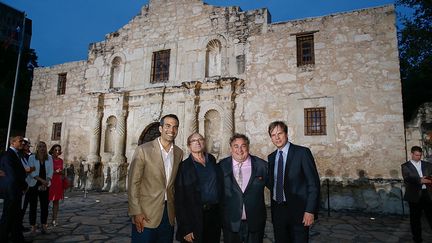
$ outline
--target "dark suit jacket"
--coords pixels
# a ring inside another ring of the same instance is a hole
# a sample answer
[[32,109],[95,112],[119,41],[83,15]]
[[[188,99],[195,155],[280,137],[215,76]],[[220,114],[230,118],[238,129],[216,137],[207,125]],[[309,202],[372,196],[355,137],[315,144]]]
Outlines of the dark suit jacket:
[[[193,232],[196,239],[201,239],[202,237],[203,223],[202,206],[200,187],[198,174],[197,174],[192,157],[190,154],[188,158],[180,163],[175,182],[175,208],[178,227],[176,235],[177,240],[181,241],[185,235]],[[205,163],[212,163],[216,171],[216,177],[220,203],[222,200],[222,195],[223,187],[222,180],[223,180],[221,171],[217,168],[215,156],[208,154],[208,161]],[[213,223],[215,227],[221,227],[221,221]]]
[[[409,202],[419,202],[421,195],[422,185],[420,182],[420,177],[414,165],[409,161],[408,161],[401,165],[402,174],[406,188],[404,199]],[[423,176],[432,176],[432,164],[425,161],[421,161],[421,165]],[[432,189],[429,185],[427,188],[429,193],[430,198],[432,198]]]
[[228,157],[220,161],[219,166],[223,173],[224,190],[223,211],[223,227],[233,232],[239,232],[241,220],[243,204],[245,205],[246,214],[248,226],[248,230],[252,232],[260,231],[264,230],[266,218],[266,211],[264,199],[264,188],[267,182],[268,170],[267,162],[255,156],[251,156],[252,171],[250,179],[244,193],[241,190],[233,174],[232,163],[232,157]]
[[0,160],[0,169],[5,172],[6,176],[0,178],[0,183],[2,184],[1,188],[2,192],[2,197],[10,199],[18,199],[22,196],[22,192],[26,190],[28,186],[25,180],[26,174],[24,167],[23,167],[20,159],[14,151],[9,147],[8,150],[3,153]]
[[[290,214],[285,216],[294,224],[301,224],[305,212],[317,214],[319,209],[320,195],[320,181],[315,162],[310,149],[305,147],[296,145],[291,143],[289,147],[288,156],[286,159],[286,164],[284,178],[284,191],[289,213]],[[268,183],[271,194],[271,198],[273,198],[274,176],[275,161],[277,150],[276,150],[268,156],[269,166],[269,183]],[[271,200],[273,206],[274,201]],[[272,211],[272,217],[274,212]]]

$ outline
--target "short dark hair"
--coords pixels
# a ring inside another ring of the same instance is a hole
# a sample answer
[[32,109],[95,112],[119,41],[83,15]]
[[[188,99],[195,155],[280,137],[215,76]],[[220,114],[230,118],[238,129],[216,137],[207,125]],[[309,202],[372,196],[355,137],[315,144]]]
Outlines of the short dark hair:
[[422,153],[423,151],[421,147],[417,146],[413,146],[411,149],[411,153],[418,152]]
[[164,119],[168,117],[171,118],[175,119],[177,122],[179,126],[179,121],[178,117],[174,114],[168,114],[164,116],[160,119],[159,125],[160,123],[160,126],[163,126],[164,124]]
[[288,128],[286,124],[282,121],[274,121],[270,123],[268,129],[268,133],[271,138],[271,133],[273,130],[274,129],[279,126],[281,128],[282,128],[285,133],[288,133]]
[[237,139],[241,139],[245,140],[248,146],[250,145],[250,141],[248,137],[246,135],[238,133],[236,133],[232,136],[231,136],[229,141],[230,147],[232,143],[232,142]]

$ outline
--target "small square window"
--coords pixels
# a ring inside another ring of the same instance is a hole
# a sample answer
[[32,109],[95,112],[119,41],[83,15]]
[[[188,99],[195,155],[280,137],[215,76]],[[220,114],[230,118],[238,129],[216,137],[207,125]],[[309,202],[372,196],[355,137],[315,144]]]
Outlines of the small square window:
[[56,141],[54,140],[59,140],[61,139],[61,135],[62,123],[53,123],[52,135],[51,140]]
[[326,109],[322,107],[318,108],[305,108],[304,110],[304,114],[305,118],[304,121],[305,131],[305,135],[309,136],[318,135],[326,135]]

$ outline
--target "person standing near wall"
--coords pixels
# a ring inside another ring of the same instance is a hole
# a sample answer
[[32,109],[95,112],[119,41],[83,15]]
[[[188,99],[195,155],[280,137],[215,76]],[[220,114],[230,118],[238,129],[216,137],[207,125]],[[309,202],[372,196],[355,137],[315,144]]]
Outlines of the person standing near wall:
[[49,201],[52,201],[53,205],[52,210],[52,224],[55,228],[58,224],[57,218],[59,209],[59,201],[64,199],[64,192],[63,183],[64,175],[63,164],[63,160],[59,157],[62,153],[62,147],[58,144],[54,144],[49,151],[49,153],[52,157],[53,161],[53,167],[54,171],[49,192]]
[[53,176],[53,163],[52,159],[47,150],[47,146],[45,142],[39,141],[36,148],[35,154],[32,154],[29,158],[30,164],[34,165],[35,169],[31,174],[33,178],[30,182],[29,197],[30,210],[29,214],[29,218],[30,224],[32,228],[32,233],[35,234],[37,229],[36,224],[37,208],[38,200],[39,198],[40,206],[41,210],[40,211],[41,233],[47,233],[48,204],[49,188],[51,184],[51,180]]
[[235,134],[230,138],[229,145],[230,143],[231,156],[220,161],[219,165],[223,175],[223,199],[222,203],[223,213],[223,237],[225,243],[262,243],[263,241],[266,218],[266,209],[264,199],[264,191],[267,181],[267,162],[255,156],[249,154],[249,148],[250,142],[248,137],[243,134]]
[[423,211],[431,229],[432,229],[432,164],[428,162],[421,160],[422,156],[422,148],[418,146],[413,146],[411,149],[411,160],[401,165],[402,174],[406,188],[404,198],[408,202],[410,211],[410,223],[413,239],[415,243],[423,242],[422,237],[422,229],[421,218]]
[[200,133],[194,133],[187,138],[187,143],[190,153],[189,157],[182,161],[179,167],[175,183],[175,199],[176,217],[178,225],[176,236],[177,240],[182,242],[207,243],[219,243],[221,231],[221,211],[220,204],[222,200],[222,190],[223,192],[222,182],[223,178],[217,166],[215,157],[205,151],[205,139]]
[[175,214],[174,209],[174,182],[177,172],[179,164],[183,158],[183,151],[173,143],[178,133],[179,121],[176,115],[172,114],[167,114],[160,120],[159,129],[161,136],[152,141],[138,146],[135,151],[132,159],[128,175],[128,212],[132,220],[132,238],[131,242],[150,243],[173,243]]
[[301,243],[307,243],[309,239],[309,228],[314,222],[319,209],[320,185],[320,181],[315,162],[310,149],[308,148],[293,144],[288,141],[288,129],[286,124],[281,121],[276,121],[269,124],[268,133],[272,143],[278,148],[268,156],[269,166],[269,189],[271,193],[271,212],[275,238],[275,243],[284,243],[288,242]]

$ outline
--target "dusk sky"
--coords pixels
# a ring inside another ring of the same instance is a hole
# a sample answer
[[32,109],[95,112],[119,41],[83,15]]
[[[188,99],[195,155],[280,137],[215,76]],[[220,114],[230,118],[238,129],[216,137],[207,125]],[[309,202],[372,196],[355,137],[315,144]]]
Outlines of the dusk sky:
[[[29,0],[0,0],[2,2],[14,8],[25,12],[33,22],[33,30],[31,47],[36,50],[39,66],[49,66],[62,63],[87,59],[87,51],[90,43],[102,41],[106,34],[117,30],[127,23],[140,12],[141,7],[147,4],[148,0]],[[395,0],[232,0],[228,1],[216,0],[205,0],[209,5],[224,6],[240,6],[242,10],[248,10],[267,7],[272,15],[272,22],[276,22],[327,15],[334,13],[389,4],[393,4]]]

